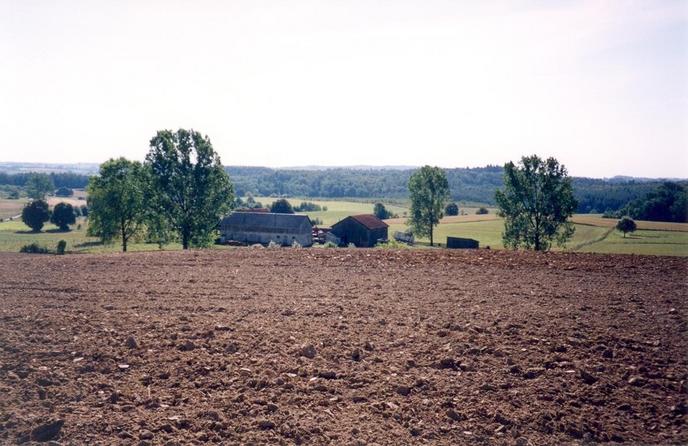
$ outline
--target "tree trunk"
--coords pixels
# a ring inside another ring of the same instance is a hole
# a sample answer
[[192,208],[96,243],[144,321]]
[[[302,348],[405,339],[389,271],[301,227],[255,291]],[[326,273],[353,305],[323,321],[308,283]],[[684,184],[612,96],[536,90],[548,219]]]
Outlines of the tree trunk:
[[431,225],[430,236],[430,245],[432,248],[433,244],[433,225]]
[[189,246],[189,235],[187,230],[185,228],[182,232],[182,246],[184,250],[187,250]]
[[121,226],[122,246],[122,252],[127,252],[127,239],[126,234],[125,225],[123,220],[121,220]]

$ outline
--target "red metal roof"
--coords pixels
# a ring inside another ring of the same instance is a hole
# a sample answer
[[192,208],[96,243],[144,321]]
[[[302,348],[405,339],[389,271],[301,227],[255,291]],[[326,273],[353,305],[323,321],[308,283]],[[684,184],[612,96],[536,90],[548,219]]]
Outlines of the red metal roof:
[[367,228],[372,230],[375,229],[387,228],[389,226],[385,222],[375,216],[371,214],[363,214],[359,215],[355,215],[350,217],[352,218]]

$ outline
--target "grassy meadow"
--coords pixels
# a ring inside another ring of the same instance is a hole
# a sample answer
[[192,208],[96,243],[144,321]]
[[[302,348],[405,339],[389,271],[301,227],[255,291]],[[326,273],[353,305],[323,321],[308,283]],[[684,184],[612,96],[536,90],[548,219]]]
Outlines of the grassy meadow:
[[[622,234],[614,230],[616,219],[605,219],[598,215],[578,214],[573,217],[576,233],[563,249],[571,251],[608,253],[688,256],[688,223],[672,223],[637,221],[638,230],[624,238]],[[116,252],[121,249],[119,244],[102,245],[97,238],[86,236],[87,220],[80,218],[71,232],[61,232],[53,225],[47,224],[40,233],[33,233],[19,220],[0,222],[0,251],[18,252],[22,246],[34,242],[53,250],[60,239],[67,241],[67,250],[71,252]],[[503,248],[501,237],[503,229],[503,220],[497,216],[493,207],[488,215],[475,215],[476,207],[459,207],[469,214],[444,218],[435,230],[435,243],[445,244],[447,235],[477,239],[482,247],[490,246],[493,250]],[[372,213],[374,202],[360,201],[320,200],[291,198],[290,202],[295,206],[305,200],[327,207],[327,211],[308,212],[309,217],[322,219],[324,225],[329,226],[350,215]],[[407,228],[406,218],[402,217],[409,210],[398,202],[384,204],[392,212],[398,214],[400,218],[387,220],[390,239],[396,231],[403,231]],[[7,217],[19,214],[25,200],[0,200],[0,212],[5,211]],[[129,244],[129,251],[158,250],[158,245],[139,242]],[[275,199],[268,197],[255,197],[267,207]],[[182,248],[179,244],[169,244],[162,249],[173,250]],[[429,239],[417,239],[419,247],[427,246]],[[62,200],[57,198],[53,205]],[[74,201],[84,202],[75,197]]]

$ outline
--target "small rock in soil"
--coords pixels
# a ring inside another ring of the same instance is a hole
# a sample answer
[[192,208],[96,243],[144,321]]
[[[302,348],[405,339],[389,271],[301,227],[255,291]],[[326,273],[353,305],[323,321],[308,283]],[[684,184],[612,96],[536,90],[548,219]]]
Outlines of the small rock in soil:
[[139,345],[135,337],[130,335],[127,339],[126,338],[125,345],[130,349],[138,349],[139,347]]
[[533,379],[538,377],[544,373],[545,369],[541,367],[536,367],[534,368],[528,368],[522,376],[526,379]]
[[302,356],[312,359],[316,356],[316,351],[315,347],[311,344],[307,344],[307,345],[302,346],[299,352],[299,355]]
[[335,379],[338,377],[337,376],[336,372],[332,371],[322,371],[320,372],[319,373],[319,377],[326,379]]
[[196,347],[194,343],[190,340],[186,340],[186,341],[178,346],[178,349],[181,351],[191,351],[195,349]]
[[643,378],[639,376],[633,376],[635,377],[631,377],[628,381],[628,384],[640,387],[645,385],[647,381]]
[[443,358],[439,363],[439,368],[442,369],[454,369],[456,366],[455,360],[452,358]]
[[258,427],[263,430],[267,430],[275,428],[275,423],[269,420],[262,420],[258,422]]
[[144,440],[151,440],[154,438],[154,434],[150,431],[146,430],[142,431],[141,431],[139,435],[139,439]]
[[396,392],[401,395],[404,396],[408,396],[411,392],[411,387],[401,385],[396,387]]
[[457,412],[453,409],[448,409],[446,413],[447,417],[454,421],[461,421],[465,419],[465,417],[461,414]]
[[354,361],[360,361],[362,357],[362,355],[361,350],[357,348],[358,349],[353,350],[352,354],[351,355],[351,359]]
[[45,442],[53,439],[59,435],[60,431],[64,424],[64,420],[58,419],[38,426],[32,429],[30,436],[31,440],[41,442]]
[[580,372],[580,376],[584,383],[591,385],[598,381],[598,378],[597,378],[591,374],[586,371],[581,369]]

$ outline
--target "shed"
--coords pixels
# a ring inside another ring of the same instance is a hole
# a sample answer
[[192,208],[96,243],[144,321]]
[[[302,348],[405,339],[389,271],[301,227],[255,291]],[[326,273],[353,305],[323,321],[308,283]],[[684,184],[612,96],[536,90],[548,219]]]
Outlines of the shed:
[[349,216],[332,226],[331,233],[339,239],[341,245],[347,245],[352,243],[357,247],[373,247],[379,240],[387,240],[388,236],[388,225],[383,221],[371,214]]
[[266,244],[273,242],[285,246],[293,245],[294,240],[304,247],[312,245],[312,224],[307,215],[283,214],[259,212],[233,212],[224,218],[220,223],[220,233],[222,242],[236,241],[249,244],[259,243]]
[[447,237],[446,247],[452,249],[475,249],[479,248],[479,242],[476,240],[467,238],[451,237]]

